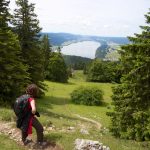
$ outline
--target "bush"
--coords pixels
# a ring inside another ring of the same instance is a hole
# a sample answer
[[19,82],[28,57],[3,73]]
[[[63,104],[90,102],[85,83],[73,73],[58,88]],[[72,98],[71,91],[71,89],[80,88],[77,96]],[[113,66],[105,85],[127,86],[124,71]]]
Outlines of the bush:
[[100,59],[96,59],[92,61],[92,63],[87,66],[86,70],[84,70],[84,73],[88,74],[87,75],[87,81],[98,82],[115,82],[120,83],[120,79],[122,75],[122,72],[121,67],[119,63],[120,62],[113,62],[105,61],[101,61]]
[[71,94],[71,98],[73,103],[77,104],[92,105],[90,106],[95,105],[101,105],[103,98],[103,93],[99,88],[95,87],[82,87],[82,86],[74,90]]

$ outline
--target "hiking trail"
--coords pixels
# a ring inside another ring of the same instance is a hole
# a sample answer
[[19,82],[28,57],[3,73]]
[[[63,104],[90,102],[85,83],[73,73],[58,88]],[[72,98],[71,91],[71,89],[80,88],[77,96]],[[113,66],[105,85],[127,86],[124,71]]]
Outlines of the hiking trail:
[[26,146],[24,146],[21,140],[21,131],[19,129],[15,128],[15,122],[4,122],[0,121],[0,134],[6,135],[7,136],[11,139],[15,141],[16,143],[22,147],[26,148],[24,149],[33,150],[63,150],[62,148],[55,143],[50,141],[47,141],[47,145],[46,146],[42,148],[36,145],[36,141],[35,143],[34,139],[32,140],[34,141]]

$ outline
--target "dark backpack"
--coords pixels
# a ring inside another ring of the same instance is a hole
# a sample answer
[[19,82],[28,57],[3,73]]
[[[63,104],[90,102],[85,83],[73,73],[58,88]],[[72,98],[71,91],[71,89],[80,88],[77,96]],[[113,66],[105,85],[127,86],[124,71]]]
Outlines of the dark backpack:
[[18,119],[19,118],[20,119],[25,117],[29,111],[28,108],[29,105],[28,98],[30,98],[30,95],[24,94],[26,95],[23,95],[16,99],[16,100],[14,104],[14,111]]

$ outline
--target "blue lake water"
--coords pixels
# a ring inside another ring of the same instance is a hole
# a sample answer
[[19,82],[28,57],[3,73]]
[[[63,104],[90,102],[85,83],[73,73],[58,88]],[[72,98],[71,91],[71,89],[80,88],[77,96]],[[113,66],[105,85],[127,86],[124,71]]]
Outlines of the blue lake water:
[[62,53],[66,55],[72,55],[85,57],[89,58],[93,58],[91,59],[95,58],[95,54],[96,50],[100,45],[100,43],[92,41],[83,41],[81,42],[73,43],[67,46],[63,46],[63,48],[61,50]]

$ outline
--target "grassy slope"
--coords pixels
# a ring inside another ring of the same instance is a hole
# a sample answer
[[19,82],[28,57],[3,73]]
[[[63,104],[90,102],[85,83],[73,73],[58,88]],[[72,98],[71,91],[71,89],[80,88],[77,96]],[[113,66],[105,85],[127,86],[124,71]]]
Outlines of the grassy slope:
[[[111,102],[111,98],[112,92],[111,87],[116,85],[112,84],[106,83],[97,83],[85,82],[85,78],[82,73],[83,72],[76,72],[75,76],[71,79],[70,79],[68,84],[63,84],[45,81],[48,86],[48,90],[45,98],[38,101],[40,111],[44,113],[42,118],[40,118],[43,123],[47,126],[52,123],[57,127],[56,131],[51,131],[51,132],[47,134],[47,137],[53,140],[54,140],[63,146],[65,150],[69,150],[73,149],[73,144],[75,139],[78,138],[85,138],[89,139],[98,140],[109,146],[113,150],[144,150],[148,149],[148,148],[141,146],[141,143],[136,142],[132,141],[122,140],[116,139],[109,134],[111,133],[104,133],[95,128],[95,126],[75,117],[74,114],[78,114],[84,117],[90,118],[99,122],[105,127],[108,127],[110,123],[110,118],[105,113],[112,110]],[[97,86],[103,90],[104,92],[104,105],[99,107],[93,106],[74,105],[70,101],[70,93],[77,87],[81,85],[84,86]],[[72,126],[76,128],[76,132],[70,133],[63,132],[59,131],[57,131],[70,126]],[[89,130],[90,134],[91,135],[83,135],[78,131],[82,128],[80,127],[83,126]],[[108,105],[111,108],[111,109],[108,109]],[[145,144],[143,142],[142,145]]]
[[[111,88],[115,84],[101,83],[97,83],[85,82],[85,78],[80,70],[78,71],[72,79],[70,79],[68,84],[64,84],[46,81],[46,83],[48,86],[48,90],[44,98],[38,100],[37,105],[38,105],[38,109],[41,114],[40,120],[44,126],[50,126],[52,123],[55,127],[55,130],[45,133],[46,137],[64,147],[64,150],[72,150],[74,146],[74,140],[77,138],[81,138],[97,140],[109,146],[110,146],[111,150],[148,150],[146,143],[142,143],[133,141],[123,140],[117,139],[111,136],[109,132],[104,132],[99,130],[92,124],[78,118],[73,114],[78,114],[84,117],[90,118],[97,121],[103,125],[103,127],[108,127],[110,123],[110,119],[105,112],[112,111],[111,100],[112,91]],[[70,94],[74,89],[80,85],[85,86],[97,86],[104,91],[104,105],[99,107],[94,106],[90,106],[76,105],[72,104],[70,100]],[[0,119],[9,120],[11,115],[11,111],[7,109],[3,108],[4,109],[0,109],[0,115],[1,113]],[[90,135],[84,135],[80,133],[80,128],[85,128],[89,131]],[[67,132],[67,128],[71,126],[75,127],[75,132]]]
[[19,146],[13,141],[9,139],[8,138],[8,137],[0,134],[0,150],[23,150],[23,148]]

